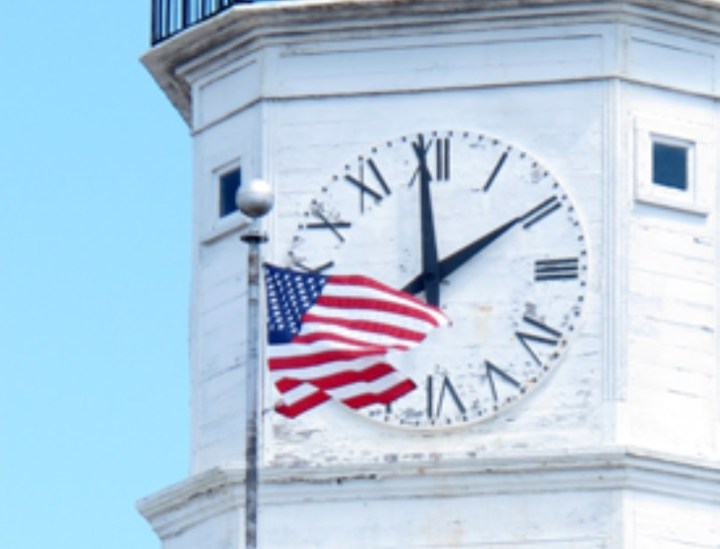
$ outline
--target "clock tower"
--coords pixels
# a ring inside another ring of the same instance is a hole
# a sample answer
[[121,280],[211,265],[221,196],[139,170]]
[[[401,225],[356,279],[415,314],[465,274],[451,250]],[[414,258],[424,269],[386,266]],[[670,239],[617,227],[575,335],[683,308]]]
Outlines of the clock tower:
[[[298,0],[218,3],[154,0],[153,46],[142,60],[191,129],[194,147],[193,283],[190,308],[191,468],[188,477],[137,504],[167,549],[245,548],[246,528],[257,529],[258,548],[664,548],[720,548],[720,281],[718,169],[720,114],[720,2],[713,0],[484,0]],[[387,358],[416,388],[389,404],[349,408],[339,397],[291,419],[275,411],[281,396],[270,371],[249,372],[247,249],[240,239],[250,224],[235,204],[235,193],[260,177],[273,185],[276,206],[261,223],[270,240],[261,246],[265,261],[314,276],[361,273],[440,308],[451,321],[413,350]],[[257,508],[251,525],[245,518],[247,439],[258,448]],[[253,436],[248,429],[247,390],[260,402]]]

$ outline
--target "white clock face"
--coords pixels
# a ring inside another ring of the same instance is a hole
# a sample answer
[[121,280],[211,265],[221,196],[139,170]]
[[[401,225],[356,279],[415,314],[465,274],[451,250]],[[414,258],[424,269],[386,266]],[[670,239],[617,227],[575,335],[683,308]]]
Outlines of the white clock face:
[[456,426],[488,419],[529,394],[556,367],[575,332],[583,304],[588,262],[587,243],[577,209],[561,184],[530,155],[496,139],[472,132],[428,132],[387,141],[356,157],[318,189],[315,197],[304,213],[287,254],[287,264],[297,269],[316,270],[325,274],[365,274],[441,307],[453,325],[434,331],[416,350],[389,355],[390,363],[416,383],[416,389],[388,406],[373,405],[358,412],[378,422],[422,429]]

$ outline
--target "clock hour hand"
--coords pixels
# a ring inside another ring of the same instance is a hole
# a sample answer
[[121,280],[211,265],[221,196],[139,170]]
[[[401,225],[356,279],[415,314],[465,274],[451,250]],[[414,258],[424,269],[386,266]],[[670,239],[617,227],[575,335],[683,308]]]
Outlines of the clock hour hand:
[[[551,197],[521,215],[511,219],[440,261],[438,265],[439,269],[439,279],[448,276],[501,236],[507,232],[517,224],[525,222],[528,226],[549,211],[549,207],[554,208],[557,201],[557,197]],[[416,294],[424,289],[424,280],[422,274],[417,276],[402,289],[410,294]]]
[[440,302],[440,273],[438,260],[436,236],[435,232],[430,187],[431,176],[427,166],[426,158],[427,152],[422,134],[417,139],[412,145],[418,160],[420,180],[419,188],[420,196],[420,203],[422,258],[422,287],[415,294],[424,289],[426,302],[432,305],[438,306]]
[[448,276],[486,247],[508,231],[517,224],[523,220],[524,216],[520,216],[513,219],[500,226],[445,258],[439,263],[440,271],[442,277]]
[[[506,232],[521,220],[521,218],[514,218],[491,232],[476,240],[439,262],[438,266],[439,268],[440,278],[444,278],[456,270],[479,252]],[[421,273],[404,286],[402,290],[411,294],[416,294],[425,289],[425,280],[424,273]]]

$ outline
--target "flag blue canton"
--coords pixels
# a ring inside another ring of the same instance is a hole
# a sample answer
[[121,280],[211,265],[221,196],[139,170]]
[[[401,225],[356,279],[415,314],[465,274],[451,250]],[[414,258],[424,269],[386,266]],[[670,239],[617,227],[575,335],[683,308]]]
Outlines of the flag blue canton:
[[268,308],[267,314],[268,332],[268,340],[269,344],[289,343],[300,330],[303,316],[315,303],[327,281],[328,277],[314,273],[300,273],[266,264],[264,265]]

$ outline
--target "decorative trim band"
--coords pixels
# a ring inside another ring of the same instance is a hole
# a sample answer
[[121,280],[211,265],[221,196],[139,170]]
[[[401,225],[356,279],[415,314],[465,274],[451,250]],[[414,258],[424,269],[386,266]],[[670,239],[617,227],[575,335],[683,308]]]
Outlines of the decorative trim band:
[[240,4],[213,17],[204,23],[188,29],[147,52],[141,59],[187,122],[191,126],[191,95],[188,75],[199,66],[251,54],[261,46],[280,43],[356,36],[371,30],[386,29],[389,35],[430,27],[436,32],[443,28],[461,31],[482,23],[483,30],[506,28],[555,27],[566,25],[606,23],[656,27],[716,39],[720,36],[720,12],[716,2],[709,0],[575,0],[571,2],[556,0],[527,0],[519,4],[516,0],[486,0],[479,2],[472,0],[349,0],[343,1],[308,0],[295,2]]
[[[720,463],[682,458],[639,449],[613,448],[605,450],[592,449],[570,453],[548,453],[488,456],[449,462],[418,462],[410,464],[362,465],[352,467],[287,469],[265,468],[261,469],[260,502],[264,506],[299,503],[408,498],[436,498],[510,494],[551,493],[580,490],[607,491],[646,491],[672,497],[706,502],[720,505]],[[244,503],[244,469],[236,464],[228,464],[201,473],[139,501],[136,507],[162,539],[171,537],[215,515],[234,510],[239,511]]]

